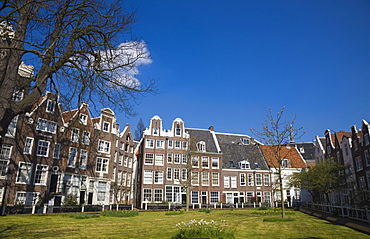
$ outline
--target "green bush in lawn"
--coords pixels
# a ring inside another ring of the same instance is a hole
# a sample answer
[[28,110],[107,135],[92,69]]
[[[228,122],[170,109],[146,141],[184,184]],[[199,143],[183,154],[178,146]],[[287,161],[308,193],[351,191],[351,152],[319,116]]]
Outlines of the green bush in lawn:
[[[172,239],[193,238],[206,238],[219,239],[223,238],[224,239],[228,239],[235,238],[234,236],[234,232],[225,228],[225,227],[214,221],[213,220],[209,222],[206,221],[202,219],[200,221],[194,220],[192,220],[188,223],[181,222],[176,225],[178,229],[178,231],[176,235],[172,237]],[[225,221],[221,221],[220,223],[225,224]]]
[[104,211],[100,213],[100,215],[110,217],[133,217],[138,216],[139,212],[137,211],[121,210],[117,210],[119,211]]
[[183,210],[179,210],[181,211],[169,211],[164,214],[166,215],[178,215],[183,214],[186,212]]
[[210,213],[211,211],[212,210],[207,208],[203,208],[198,211],[201,212]]

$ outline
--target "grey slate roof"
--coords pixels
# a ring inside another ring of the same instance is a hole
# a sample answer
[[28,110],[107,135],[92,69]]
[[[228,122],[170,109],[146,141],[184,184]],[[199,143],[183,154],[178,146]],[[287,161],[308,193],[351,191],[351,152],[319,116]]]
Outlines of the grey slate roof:
[[[201,141],[204,141],[206,145],[206,152],[215,153],[219,153],[215,142],[210,130],[206,129],[188,129],[188,127],[185,131],[189,133],[191,138],[192,143],[194,144]],[[191,145],[190,147],[195,147],[195,145]]]
[[[295,146],[301,154],[304,159],[307,160],[315,160],[315,147],[314,143],[310,142],[304,142],[300,143],[294,142],[295,143],[291,143],[291,145]],[[303,148],[304,151],[303,152],[299,149]]]
[[[244,160],[248,160],[250,164],[251,169],[256,169],[256,168],[265,170],[269,169],[266,163],[258,145],[253,144],[252,140],[249,136],[245,135],[231,134],[220,133],[216,133],[216,137],[219,145],[220,146],[223,159],[223,168],[228,169],[239,168],[239,162]],[[247,145],[242,143],[240,140],[244,138],[251,139],[251,144]]]

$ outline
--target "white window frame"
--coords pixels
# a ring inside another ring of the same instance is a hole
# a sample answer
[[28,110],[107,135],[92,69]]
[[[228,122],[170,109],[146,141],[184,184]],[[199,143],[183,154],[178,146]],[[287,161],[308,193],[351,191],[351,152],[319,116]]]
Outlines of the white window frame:
[[143,184],[153,184],[153,171],[151,170],[144,170],[144,175],[143,175],[144,177]]
[[[33,164],[28,162],[19,162],[19,164],[16,181],[17,184],[29,184],[31,179],[32,168]],[[25,171],[22,171],[23,170]]]
[[89,145],[90,143],[90,135],[91,135],[89,131],[83,131],[82,139],[82,143],[86,145]]
[[159,149],[164,149],[164,140],[156,140],[156,148]]
[[44,132],[53,133],[51,134],[56,134],[57,130],[57,122],[56,122],[41,118],[39,118],[38,121],[36,128],[38,130]]
[[155,154],[155,165],[162,166],[164,165],[164,154]]
[[155,170],[157,171],[154,171],[154,184],[163,184],[163,171],[159,170]]
[[81,124],[86,125],[87,125],[87,118],[88,118],[86,114],[84,114],[80,113],[79,118]]
[[212,157],[212,169],[219,169],[219,158],[217,157]]
[[98,150],[98,152],[109,154],[110,152],[110,142],[102,140],[99,139]]
[[146,139],[146,148],[154,148],[154,139]]
[[246,174],[244,173],[240,173],[240,186],[246,186],[246,182],[247,178],[246,180]]
[[154,153],[145,153],[144,164],[147,165],[153,165],[154,163]]
[[224,175],[224,188],[230,188],[230,176]]
[[[36,151],[36,156],[44,157],[48,157],[49,153],[50,143],[49,141],[43,140],[40,139],[38,142],[37,153]],[[42,153],[41,151],[42,149]],[[44,150],[45,149],[47,150]]]
[[212,172],[212,186],[219,186],[219,173],[215,172]]
[[202,168],[204,168],[208,169],[209,167],[209,157],[207,156],[202,156]]
[[50,113],[54,113],[55,112],[56,102],[54,100],[48,99],[47,102],[46,108],[46,112]]
[[38,164],[36,164],[35,174],[34,179],[34,184],[37,185],[46,185],[48,173],[48,165]]
[[81,149],[80,152],[80,157],[79,168],[82,169],[86,169],[87,165],[88,155],[88,151],[83,149]]
[[103,127],[102,127],[104,132],[110,132],[110,123],[105,121],[103,123]]
[[74,168],[75,168],[77,156],[78,149],[74,147],[70,147],[69,149],[68,160],[67,167]]
[[79,134],[80,130],[76,128],[72,128],[71,131],[71,141],[77,143],[79,142]]
[[53,154],[53,158],[56,159],[60,159],[61,144],[60,143],[56,143],[54,146]]
[[96,161],[96,172],[108,173],[106,172],[108,172],[109,164],[109,159],[107,158],[98,157]]

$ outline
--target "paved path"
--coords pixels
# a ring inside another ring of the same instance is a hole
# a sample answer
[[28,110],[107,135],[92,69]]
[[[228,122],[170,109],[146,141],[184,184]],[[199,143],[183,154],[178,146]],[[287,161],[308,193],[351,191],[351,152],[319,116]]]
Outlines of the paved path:
[[299,211],[319,218],[324,219],[328,221],[346,226],[370,235],[370,223],[363,222],[347,218],[337,217],[323,212],[315,211],[310,209],[304,208],[299,208]]

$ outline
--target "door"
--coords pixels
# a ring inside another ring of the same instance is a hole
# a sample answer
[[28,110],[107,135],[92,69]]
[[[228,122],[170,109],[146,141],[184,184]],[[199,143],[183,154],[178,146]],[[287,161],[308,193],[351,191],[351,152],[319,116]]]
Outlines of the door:
[[85,202],[85,191],[80,191],[80,203],[82,206]]
[[204,191],[202,193],[202,204],[207,204],[207,193],[208,192]]
[[58,178],[59,175],[55,174],[52,174],[51,177],[50,183],[49,192],[55,192],[53,193],[57,192],[57,188]]
[[59,196],[55,196],[54,199],[54,206],[61,206],[61,198],[63,197]]
[[93,193],[91,192],[89,192],[88,197],[88,204],[91,205],[93,201]]

